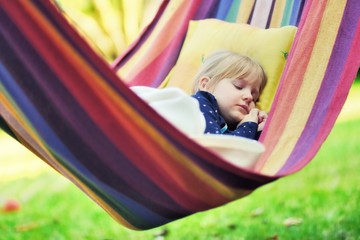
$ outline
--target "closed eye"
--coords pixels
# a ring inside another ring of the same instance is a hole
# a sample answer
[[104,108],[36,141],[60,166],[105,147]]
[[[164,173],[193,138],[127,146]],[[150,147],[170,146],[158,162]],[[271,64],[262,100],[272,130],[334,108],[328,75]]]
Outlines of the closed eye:
[[240,83],[237,82],[232,85],[237,89],[240,90],[244,89],[244,85]]

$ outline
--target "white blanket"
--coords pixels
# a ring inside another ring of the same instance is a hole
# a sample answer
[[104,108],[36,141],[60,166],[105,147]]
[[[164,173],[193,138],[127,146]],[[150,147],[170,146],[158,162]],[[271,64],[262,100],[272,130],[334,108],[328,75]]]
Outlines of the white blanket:
[[168,88],[160,89],[142,86],[130,87],[137,95],[145,101],[156,111],[163,117],[185,134],[201,145],[220,155],[224,160],[237,167],[253,169],[261,153],[265,150],[263,145],[257,141],[241,137],[213,134],[204,134],[204,132],[206,125],[205,119],[200,109],[198,101],[180,89],[176,88]]
[[206,124],[203,115],[200,110],[198,101],[180,89],[178,88],[170,88],[160,89],[142,86],[130,87],[137,95],[145,101],[155,110],[162,116],[176,127],[181,131],[187,135],[194,135],[203,134],[205,129]]

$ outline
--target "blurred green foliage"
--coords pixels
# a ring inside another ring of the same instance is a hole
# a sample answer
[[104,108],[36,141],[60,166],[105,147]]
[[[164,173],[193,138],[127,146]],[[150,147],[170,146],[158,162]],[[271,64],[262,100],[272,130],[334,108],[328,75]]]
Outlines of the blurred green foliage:
[[75,0],[56,0],[57,4],[67,17],[73,26],[82,34],[98,53],[102,56],[110,63],[125,50],[140,34],[144,28],[154,17],[162,0]]

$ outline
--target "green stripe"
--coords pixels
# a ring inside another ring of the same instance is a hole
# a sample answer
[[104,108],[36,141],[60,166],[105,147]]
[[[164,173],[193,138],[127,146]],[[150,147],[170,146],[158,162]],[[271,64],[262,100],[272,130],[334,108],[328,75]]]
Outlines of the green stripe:
[[225,20],[229,22],[235,22],[237,21],[237,17],[238,15],[239,9],[241,2],[241,0],[234,0],[232,4],[229,12],[228,15],[227,15]]
[[283,12],[283,16],[281,24],[281,26],[285,26],[289,25],[291,15],[294,2],[294,0],[286,0],[286,3],[285,8]]

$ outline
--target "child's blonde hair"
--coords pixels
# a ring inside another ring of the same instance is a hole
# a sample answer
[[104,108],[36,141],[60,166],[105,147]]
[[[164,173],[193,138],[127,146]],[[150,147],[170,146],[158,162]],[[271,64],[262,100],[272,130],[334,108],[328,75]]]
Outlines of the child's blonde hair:
[[199,89],[199,82],[202,76],[206,76],[210,78],[208,87],[211,87],[217,84],[221,79],[230,78],[237,78],[239,79],[244,78],[251,74],[255,72],[259,80],[261,80],[260,93],[261,93],[267,82],[267,78],[265,73],[261,65],[254,60],[249,57],[225,50],[221,50],[213,53],[206,58],[194,78],[193,93],[197,92]]

